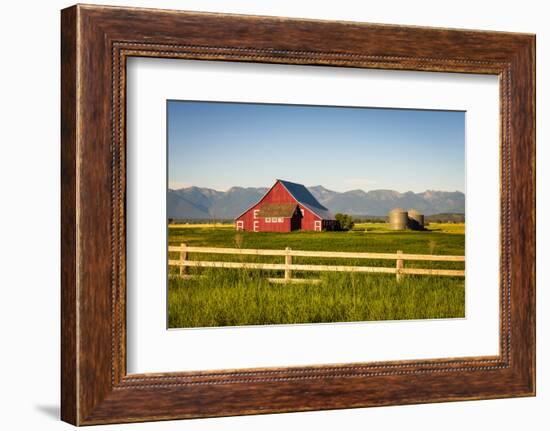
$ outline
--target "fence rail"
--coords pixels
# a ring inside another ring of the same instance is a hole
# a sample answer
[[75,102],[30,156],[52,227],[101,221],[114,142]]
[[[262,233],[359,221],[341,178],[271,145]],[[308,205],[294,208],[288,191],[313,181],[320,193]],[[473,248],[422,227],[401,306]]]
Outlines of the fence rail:
[[[395,274],[398,281],[406,275],[454,276],[464,277],[465,270],[412,268],[404,268],[404,261],[424,261],[465,262],[465,256],[438,255],[406,254],[399,251],[395,253],[340,252],[291,250],[288,246],[285,250],[222,248],[187,246],[185,243],[178,246],[168,246],[168,252],[179,252],[179,259],[168,259],[168,265],[179,267],[179,276],[188,278],[187,268],[194,267],[240,269],[275,270],[284,270],[284,278],[269,278],[273,282],[307,282],[320,280],[308,280],[296,278],[292,278],[292,271],[329,272],[383,273]],[[354,266],[350,265],[292,264],[292,257],[346,258],[351,259],[375,259],[396,260],[395,267]],[[271,256],[285,257],[284,263],[230,262],[193,260],[188,259],[189,253],[238,255]]]

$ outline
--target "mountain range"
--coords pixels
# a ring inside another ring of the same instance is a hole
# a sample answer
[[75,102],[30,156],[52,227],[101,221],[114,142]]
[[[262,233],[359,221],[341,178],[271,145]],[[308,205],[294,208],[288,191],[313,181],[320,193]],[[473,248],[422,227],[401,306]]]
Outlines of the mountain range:
[[[366,192],[362,190],[352,190],[345,192],[336,192],[319,185],[308,188],[318,201],[334,213],[338,212],[354,215],[386,216],[391,209],[398,207],[406,209],[413,208],[426,215],[445,213],[465,213],[465,194],[459,191],[451,192],[430,190],[420,193],[415,193],[411,191],[403,193],[391,190],[374,190]],[[175,219],[233,219],[239,215],[259,200],[269,189],[265,187],[253,188],[233,187],[224,192],[211,189],[192,186],[175,190],[169,188],[167,196],[168,217]]]

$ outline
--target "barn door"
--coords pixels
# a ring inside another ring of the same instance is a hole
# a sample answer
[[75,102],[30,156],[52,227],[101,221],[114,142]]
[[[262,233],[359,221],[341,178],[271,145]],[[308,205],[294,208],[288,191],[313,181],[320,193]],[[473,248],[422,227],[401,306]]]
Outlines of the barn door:
[[301,230],[302,226],[301,225],[302,219],[302,215],[301,213],[297,211],[291,220],[291,230]]

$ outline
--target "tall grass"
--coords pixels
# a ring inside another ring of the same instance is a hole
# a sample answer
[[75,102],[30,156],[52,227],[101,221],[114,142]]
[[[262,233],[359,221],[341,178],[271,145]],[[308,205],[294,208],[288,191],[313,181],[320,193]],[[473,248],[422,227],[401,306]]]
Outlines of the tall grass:
[[382,275],[334,273],[321,275],[321,284],[272,284],[258,271],[207,269],[202,272],[201,276],[193,279],[171,279],[169,290],[169,328],[307,323],[440,318],[464,317],[464,280],[460,278],[445,279],[434,277],[407,276],[400,284],[396,282],[395,276]]
[[[271,284],[266,277],[281,277],[283,272],[240,269],[190,268],[189,273],[199,276],[191,279],[176,278],[177,268],[171,268],[168,295],[169,328],[309,323],[444,318],[464,317],[464,277],[406,276],[398,283],[394,275],[347,273],[312,273],[294,272],[294,277],[321,278],[321,284]],[[220,227],[199,228],[198,227],[169,229],[169,243],[175,245],[184,242],[188,245],[226,247],[282,249],[288,246],[298,250],[393,252],[399,249],[406,253],[464,254],[464,235],[459,232],[368,232],[297,232],[288,234],[235,232],[232,228]],[[396,261],[304,258],[294,258],[293,263],[386,266],[394,266]],[[190,254],[193,260],[226,260],[282,263],[281,257]],[[407,262],[406,267],[426,267],[463,268],[463,264],[450,262]],[[177,253],[170,256],[177,259]]]

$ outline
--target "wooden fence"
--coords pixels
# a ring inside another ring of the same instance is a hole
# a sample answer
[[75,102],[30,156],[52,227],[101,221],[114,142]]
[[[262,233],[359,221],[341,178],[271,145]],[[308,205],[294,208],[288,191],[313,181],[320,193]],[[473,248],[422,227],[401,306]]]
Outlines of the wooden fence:
[[[285,282],[304,283],[319,282],[320,280],[292,278],[293,271],[332,272],[383,273],[395,274],[398,281],[402,280],[404,275],[455,276],[464,277],[465,270],[412,268],[404,268],[404,261],[428,261],[465,262],[465,256],[437,255],[406,254],[401,251],[394,253],[337,252],[327,251],[313,251],[293,250],[288,247],[283,250],[224,248],[187,246],[183,243],[179,246],[168,246],[168,252],[179,252],[179,259],[168,259],[168,265],[179,267],[179,277],[188,277],[187,268],[192,267],[244,269],[271,270],[284,271],[284,278],[269,278],[269,281],[277,283]],[[396,263],[395,267],[376,267],[366,266],[307,264],[292,264],[293,257],[343,258],[352,259],[373,259],[394,260]],[[284,263],[231,262],[223,261],[212,261],[190,260],[189,253],[265,256],[277,256],[284,257]]]

